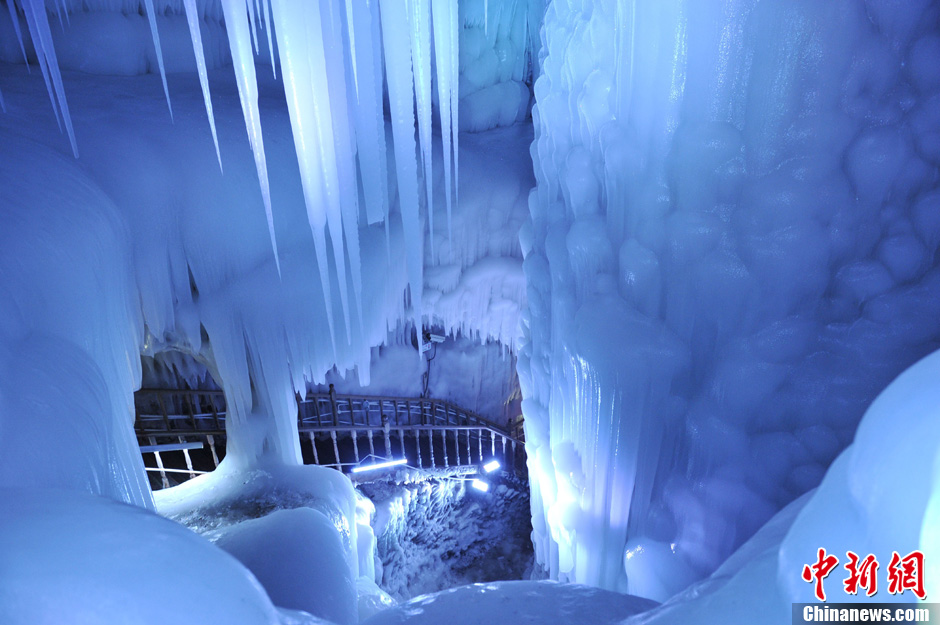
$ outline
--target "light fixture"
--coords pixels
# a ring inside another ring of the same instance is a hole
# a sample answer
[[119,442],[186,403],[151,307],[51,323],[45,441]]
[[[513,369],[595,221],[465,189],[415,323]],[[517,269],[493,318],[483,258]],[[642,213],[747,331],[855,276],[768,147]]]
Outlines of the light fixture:
[[375,470],[405,464],[407,461],[407,457],[399,459],[365,465],[360,465],[353,468],[351,472],[357,473],[371,470]]
[[483,465],[483,468],[486,473],[490,473],[500,468],[501,465],[499,461],[494,459],[490,461]]
[[471,486],[478,490],[482,492],[487,492],[489,489],[489,485],[485,482],[478,479],[472,479]]

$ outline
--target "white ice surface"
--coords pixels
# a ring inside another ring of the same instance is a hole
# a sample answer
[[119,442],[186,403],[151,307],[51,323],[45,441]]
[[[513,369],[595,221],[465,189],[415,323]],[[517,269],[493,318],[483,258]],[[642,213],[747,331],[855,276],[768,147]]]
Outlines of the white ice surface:
[[234,558],[185,528],[142,508],[79,492],[48,489],[2,489],[0,493],[4,505],[0,507],[0,621],[7,625],[32,625],[38,623],[67,623],[84,624],[125,622],[154,623],[186,623],[206,625],[275,625],[281,622],[278,613],[254,576]]
[[341,625],[353,625],[358,622],[357,588],[345,557],[345,550],[336,526],[323,513],[308,507],[277,510],[261,518],[244,521],[221,530],[215,541],[216,546],[232,555],[249,569],[265,589],[273,602],[281,607],[303,611]]
[[640,598],[623,595],[585,586],[560,584],[552,582],[510,581],[464,586],[417,598],[383,612],[363,622],[363,625],[439,625],[443,623],[454,625],[532,625],[550,623],[564,623],[568,625],[612,625],[633,614],[655,607],[655,602]]

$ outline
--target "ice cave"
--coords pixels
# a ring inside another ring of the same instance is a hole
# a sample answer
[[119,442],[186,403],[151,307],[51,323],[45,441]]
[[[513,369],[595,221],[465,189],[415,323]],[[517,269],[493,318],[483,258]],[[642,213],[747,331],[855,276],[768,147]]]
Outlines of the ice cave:
[[0,0],[0,624],[271,625],[647,625],[842,622],[929,622],[940,593],[940,468],[940,0]]

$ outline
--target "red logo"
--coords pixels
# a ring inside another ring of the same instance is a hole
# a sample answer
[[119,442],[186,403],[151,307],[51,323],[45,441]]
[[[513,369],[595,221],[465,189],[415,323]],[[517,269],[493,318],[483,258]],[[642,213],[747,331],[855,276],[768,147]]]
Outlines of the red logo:
[[893,552],[888,568],[888,593],[893,594],[903,594],[905,590],[911,590],[915,596],[922,600],[926,598],[926,594],[924,586],[924,555],[919,551],[915,551],[902,558],[897,552]]
[[[887,569],[888,581],[887,592],[898,596],[908,590],[921,600],[926,598],[924,579],[924,554],[920,551],[914,551],[903,557],[894,551]],[[868,597],[875,595],[878,589],[877,575],[879,564],[874,554],[869,554],[863,560],[854,552],[846,551],[848,561],[843,567],[849,572],[843,583],[845,593],[857,596],[859,589],[863,589]],[[827,554],[825,548],[818,548],[816,561],[812,564],[804,565],[801,578],[808,583],[814,583],[814,594],[819,601],[826,601],[824,581],[837,566],[839,561],[836,556]]]

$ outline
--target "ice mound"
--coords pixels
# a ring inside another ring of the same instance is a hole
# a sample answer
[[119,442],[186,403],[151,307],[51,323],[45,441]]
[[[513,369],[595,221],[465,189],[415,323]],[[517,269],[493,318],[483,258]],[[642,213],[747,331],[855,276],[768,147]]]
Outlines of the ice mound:
[[254,576],[234,558],[185,528],[141,508],[82,493],[51,490],[4,489],[1,496],[5,504],[0,509],[0,549],[3,564],[0,568],[0,622],[11,625],[26,625],[45,622],[86,624],[115,622],[216,624],[221,625],[278,625],[280,615]]
[[233,556],[248,568],[266,590],[273,603],[289,609],[301,610],[341,625],[353,625],[358,622],[357,589],[345,557],[345,551],[336,527],[329,518],[319,511],[307,507],[278,510],[258,519],[247,520],[222,530],[215,541],[216,545]]
[[249,471],[234,470],[227,457],[215,471],[197,477],[172,488],[157,491],[154,496],[158,512],[213,540],[220,535],[220,531],[233,525],[264,516],[278,510],[308,507],[316,510],[328,518],[340,537],[348,564],[356,578],[358,574],[356,519],[356,494],[349,479],[338,471],[314,465],[291,466],[272,464]]

